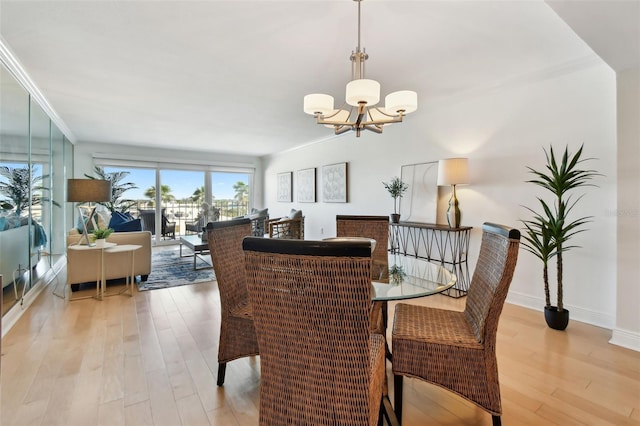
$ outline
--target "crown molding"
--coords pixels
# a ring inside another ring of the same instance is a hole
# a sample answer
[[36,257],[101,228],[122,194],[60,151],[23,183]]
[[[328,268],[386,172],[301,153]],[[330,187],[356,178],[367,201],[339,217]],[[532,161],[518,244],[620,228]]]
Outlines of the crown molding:
[[68,140],[75,144],[77,139],[74,134],[53,108],[24,68],[16,56],[5,41],[0,35],[0,61],[25,89],[33,100],[41,107],[51,120],[65,136]]

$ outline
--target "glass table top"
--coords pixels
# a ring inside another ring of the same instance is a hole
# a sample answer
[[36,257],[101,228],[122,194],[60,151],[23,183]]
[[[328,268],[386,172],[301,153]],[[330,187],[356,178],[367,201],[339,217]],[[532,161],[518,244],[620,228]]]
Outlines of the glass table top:
[[440,264],[432,263],[424,259],[390,253],[388,257],[389,282],[372,281],[372,300],[377,301],[384,301],[408,299],[431,295],[444,291],[454,286],[456,282],[456,276]]

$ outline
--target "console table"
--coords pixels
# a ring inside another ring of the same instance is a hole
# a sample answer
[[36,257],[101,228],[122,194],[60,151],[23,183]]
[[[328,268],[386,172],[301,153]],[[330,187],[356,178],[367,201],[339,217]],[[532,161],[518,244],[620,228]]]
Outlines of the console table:
[[472,227],[465,227],[451,228],[446,225],[441,225],[416,222],[401,221],[397,223],[390,223],[389,244],[391,253],[400,253],[406,256],[412,256],[441,264],[451,269],[458,279],[455,286],[443,293],[456,298],[465,296],[469,288],[470,279],[467,258],[471,231]]

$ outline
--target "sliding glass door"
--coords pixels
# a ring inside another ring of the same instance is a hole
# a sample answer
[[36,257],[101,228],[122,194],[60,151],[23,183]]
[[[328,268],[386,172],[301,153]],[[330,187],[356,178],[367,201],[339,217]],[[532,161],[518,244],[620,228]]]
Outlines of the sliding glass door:
[[180,236],[198,234],[208,221],[227,220],[247,214],[250,210],[251,196],[252,173],[243,172],[207,170],[203,167],[191,166],[187,169],[172,167],[145,168],[104,166],[103,169],[106,174],[119,173],[122,177],[121,184],[132,182],[133,186],[122,194],[122,201],[130,200],[132,205],[128,210],[135,218],[141,218],[143,229],[153,232],[155,244],[171,244],[177,242]]

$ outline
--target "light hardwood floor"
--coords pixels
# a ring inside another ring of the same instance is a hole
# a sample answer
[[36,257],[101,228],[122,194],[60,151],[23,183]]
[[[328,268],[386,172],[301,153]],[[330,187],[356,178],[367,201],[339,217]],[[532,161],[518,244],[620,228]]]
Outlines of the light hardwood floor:
[[[135,297],[115,296],[102,301],[88,299],[69,302],[52,296],[50,288],[37,300],[2,341],[0,425],[4,426],[21,425],[168,425],[258,425],[259,358],[247,358],[228,363],[225,387],[216,387],[218,337],[220,316],[217,285],[212,283],[135,293]],[[640,425],[640,354],[608,344],[610,331],[573,321],[565,333],[546,328],[542,313],[507,304],[500,322],[497,347],[502,396],[504,425]],[[412,379],[405,379],[404,425],[490,425],[490,415],[458,397],[437,387]],[[434,296],[412,302],[458,309],[463,309],[464,299],[455,300],[444,296]]]

